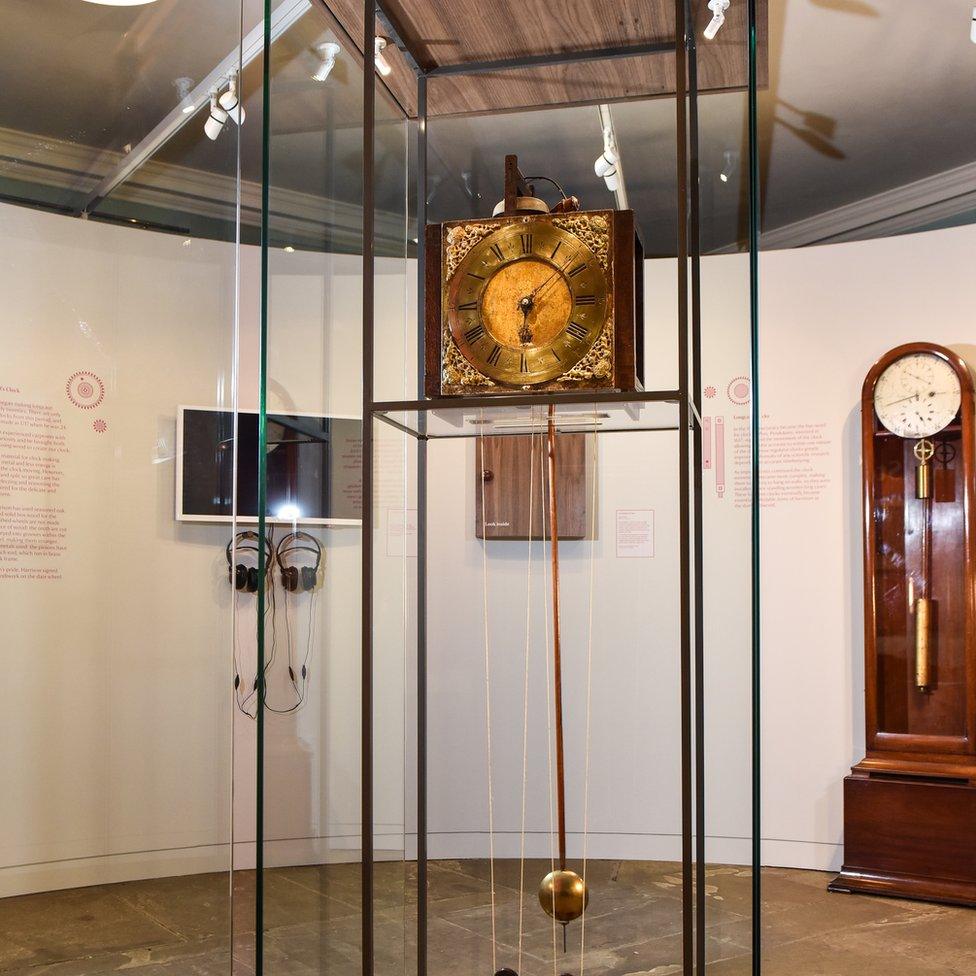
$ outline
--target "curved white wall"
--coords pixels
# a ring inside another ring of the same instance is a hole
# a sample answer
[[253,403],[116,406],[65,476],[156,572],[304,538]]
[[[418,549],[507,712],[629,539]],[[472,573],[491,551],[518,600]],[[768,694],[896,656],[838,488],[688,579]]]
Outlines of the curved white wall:
[[[0,384],[61,409],[71,437],[63,494],[71,499],[71,532],[62,581],[2,581],[5,675],[0,732],[5,788],[0,797],[0,893],[229,866],[230,820],[229,594],[221,583],[226,527],[177,525],[172,518],[171,436],[175,404],[226,400],[232,349],[233,249],[3,207],[0,261],[5,352]],[[763,509],[764,861],[821,868],[839,866],[842,834],[841,781],[863,752],[857,397],[864,374],[880,353],[901,342],[924,337],[962,350],[976,339],[967,287],[976,229],[967,227],[913,236],[764,254],[761,262],[763,425],[778,436],[778,499]],[[675,857],[679,848],[675,435],[603,436],[599,446],[589,827],[591,856]],[[720,496],[715,460],[705,473],[708,818],[709,860],[747,860],[749,827],[748,508],[736,506],[735,453],[749,409],[729,398],[729,383],[748,372],[745,257],[706,257],[702,266],[707,416],[724,420],[727,486]],[[473,443],[464,441],[431,445],[431,853],[461,856],[487,851],[481,545],[473,538]],[[334,538],[321,612],[329,643],[322,710],[270,724],[269,750],[286,758],[272,777],[271,833],[282,861],[331,856],[358,843],[358,539]],[[358,412],[358,261],[297,254],[272,270],[272,404],[345,413]],[[521,821],[522,662],[526,604],[525,545],[495,543],[490,550],[497,853],[515,853]],[[404,641],[414,624],[399,581],[411,557],[383,550],[378,563],[390,581],[378,619],[382,648],[379,825],[392,852],[410,815],[410,702],[403,703]],[[570,828],[580,843],[585,662],[590,542],[564,544]],[[537,549],[528,810],[529,850],[548,851],[544,751],[542,563]],[[674,264],[648,262],[649,382],[673,386]],[[91,432],[88,415],[65,407],[63,381],[78,368],[97,368],[107,376],[109,437]],[[654,508],[657,544],[652,560],[618,559],[614,542],[615,511]],[[410,455],[395,437],[385,448],[390,477],[379,523],[381,549],[389,511],[403,505]],[[238,721],[238,840],[248,841],[252,767],[248,727]],[[255,389],[253,319],[257,296],[253,276],[244,275],[241,390]],[[413,310],[399,264],[391,263],[377,295],[394,326]],[[799,439],[801,470],[817,475],[813,497],[791,490],[783,448]],[[413,352],[401,342],[380,385],[396,393]]]

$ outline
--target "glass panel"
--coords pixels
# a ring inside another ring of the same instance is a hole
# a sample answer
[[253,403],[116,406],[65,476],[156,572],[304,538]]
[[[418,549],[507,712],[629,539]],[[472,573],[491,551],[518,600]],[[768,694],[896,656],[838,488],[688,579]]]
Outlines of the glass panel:
[[[427,437],[472,437],[485,435],[519,434],[544,429],[547,424],[547,408],[530,403],[523,406],[488,404],[484,406],[448,406],[425,410],[383,410],[378,416],[417,434],[425,422]],[[625,403],[612,401],[596,404],[560,404],[555,413],[557,429],[561,431],[590,431],[594,429],[610,431],[668,430],[678,427],[678,405],[672,400],[649,399],[642,401],[636,398]]]
[[[701,591],[696,678],[698,714],[699,834],[696,886],[700,894],[696,951],[698,973],[715,966],[737,972],[752,971],[753,912],[753,769],[752,454],[753,385],[751,351],[749,232],[748,26],[746,4],[733,4],[712,40],[705,35],[714,13],[702,2],[692,4],[692,50],[690,54],[690,151],[692,207],[691,232],[691,309],[693,334],[700,329],[699,360],[694,369],[693,392],[702,423],[696,429],[694,468],[701,508]],[[718,59],[742,65],[741,85],[731,92],[706,91]]]
[[[263,713],[262,894],[263,971],[270,976],[301,971],[360,973],[362,966],[361,593],[362,511],[363,75],[357,56],[320,6],[312,6],[274,39],[270,63],[270,113],[266,370],[265,377],[267,424],[266,535],[277,556],[269,580],[264,638],[266,697]],[[407,887],[416,867],[407,861],[404,769],[405,669],[403,556],[389,559],[386,572],[379,547],[376,552],[383,613],[375,612],[374,844],[376,889],[374,940],[378,959],[395,960],[399,972],[405,953]],[[395,335],[401,350],[387,377],[396,377],[391,396],[411,395],[404,378],[407,139],[403,115],[378,89],[376,104],[377,173],[375,290],[378,331]],[[405,441],[399,431],[374,431],[376,457],[371,525],[377,533],[404,511]],[[260,251],[244,249],[249,271],[257,275]],[[333,516],[326,525],[316,514],[327,507]]]
[[575,972],[605,973],[666,971],[681,964],[682,899],[679,619],[679,583],[672,558],[678,551],[677,431],[559,433],[556,443],[557,480],[572,479],[575,503],[560,502],[559,565],[567,868],[583,878],[591,896],[585,917],[562,928],[544,911],[539,888],[559,862],[551,543],[526,527],[548,524],[545,435],[432,442],[429,447],[429,551],[428,732],[430,884],[430,972],[495,972],[505,966],[520,973]]
[[[769,4],[770,85],[759,93],[763,191],[762,310],[762,459],[763,673],[764,965],[767,973],[824,968],[836,973],[969,968],[975,952],[971,909],[932,902],[974,903],[974,857],[958,853],[972,836],[971,816],[955,803],[973,794],[972,747],[950,737],[974,721],[972,670],[959,667],[974,643],[956,615],[972,596],[957,516],[968,505],[957,489],[972,482],[964,452],[953,452],[954,423],[933,436],[928,499],[917,498],[915,439],[891,436],[876,414],[913,404],[914,397],[892,405],[871,371],[888,353],[906,343],[936,343],[973,366],[971,329],[960,330],[957,309],[970,305],[967,272],[974,245],[973,208],[975,132],[954,109],[957,82],[973,63],[969,29],[912,7],[915,19],[886,19],[884,4],[847,8],[777,2]],[[879,45],[899,45],[903,64],[937,51],[939,70],[912,79],[877,51]],[[938,394],[939,385],[912,367],[921,392]],[[967,706],[957,680],[969,685]]]
[[682,963],[683,897],[682,848],[679,466],[677,355],[675,252],[675,102],[662,100],[430,122],[430,221],[488,216],[502,195],[502,159],[516,152],[522,172],[553,177],[589,209],[614,206],[619,200],[593,172],[608,115],[612,120],[638,224],[654,241],[647,267],[645,377],[655,399],[559,405],[556,451],[576,484],[576,506],[561,506],[559,551],[567,868],[585,878],[591,896],[586,916],[561,930],[540,904],[540,885],[559,860],[551,547],[541,535],[549,504],[544,490],[546,407],[488,405],[385,410],[381,417],[415,431],[427,423],[428,544],[427,568],[428,972],[519,972],[679,972]]
[[[372,652],[373,696],[373,840],[374,866],[373,930],[376,973],[408,975],[417,971],[417,920],[416,763],[417,747],[416,688],[417,442],[398,430],[374,421],[371,544],[373,548],[373,619]],[[408,201],[413,184],[407,149],[416,126],[408,123],[399,107],[390,99],[381,76],[375,74],[374,322],[374,396],[412,397],[417,392],[416,259],[407,256],[417,232],[408,227]]]
[[[141,964],[158,972],[229,972],[231,967],[235,628],[253,613],[254,596],[231,585],[237,565],[253,570],[253,552],[226,550],[233,537],[234,463],[217,511],[201,514],[194,505],[192,465],[213,473],[219,454],[233,459],[238,340],[236,219],[233,207],[216,215],[207,236],[162,233],[65,216],[89,209],[102,182],[182,99],[176,79],[199,78],[241,43],[241,4],[206,3],[207,31],[196,29],[202,5],[181,0],[126,8],[87,3],[40,4],[0,2],[1,155],[0,280],[5,302],[0,430],[0,609],[4,624],[4,705],[0,722],[0,766],[4,771],[0,823],[0,970],[31,972],[53,967],[94,974]],[[201,456],[184,436],[182,406],[220,412]],[[218,149],[227,180],[218,193],[236,199],[237,132],[230,130]],[[170,172],[171,187],[182,194],[193,181],[186,173]],[[126,191],[124,180],[103,201],[107,215]],[[125,177],[134,184],[148,155]]]
[[[167,168],[165,163],[141,168],[176,127],[186,126],[198,135],[186,134],[183,144],[199,143],[212,72],[221,63],[229,71],[237,58],[242,26],[242,0],[167,0],[135,6],[108,6],[95,2],[36,4],[7,0],[2,4],[7,42],[0,71],[4,96],[0,110],[0,139],[4,140],[0,187],[4,197],[78,214],[92,209],[138,169],[141,175],[118,194],[122,199],[143,201],[158,212],[170,210],[164,194],[202,197],[197,206],[216,195],[210,186],[194,185],[198,174]],[[256,10],[243,29],[249,31],[261,16]],[[217,219],[233,224],[233,213]],[[154,184],[160,188],[154,198],[148,189]]]

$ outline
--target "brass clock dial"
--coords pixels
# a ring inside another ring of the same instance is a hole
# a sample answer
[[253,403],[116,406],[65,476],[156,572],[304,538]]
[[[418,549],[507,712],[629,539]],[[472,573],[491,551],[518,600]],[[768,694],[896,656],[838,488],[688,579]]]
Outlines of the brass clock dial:
[[513,387],[528,387],[560,377],[580,362],[600,335],[610,313],[608,279],[596,255],[579,238],[546,219],[511,223],[480,240],[466,255],[453,274],[448,287],[447,321],[455,343],[468,362],[491,380]]

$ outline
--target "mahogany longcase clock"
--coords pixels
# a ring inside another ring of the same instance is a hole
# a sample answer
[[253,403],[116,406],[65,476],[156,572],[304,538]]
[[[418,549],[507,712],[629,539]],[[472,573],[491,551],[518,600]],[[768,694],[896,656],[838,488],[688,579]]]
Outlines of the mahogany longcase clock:
[[862,391],[866,756],[845,780],[845,866],[829,888],[976,905],[976,529],[974,501],[974,397],[971,370],[957,354],[935,344],[916,342],[889,351],[868,373]]

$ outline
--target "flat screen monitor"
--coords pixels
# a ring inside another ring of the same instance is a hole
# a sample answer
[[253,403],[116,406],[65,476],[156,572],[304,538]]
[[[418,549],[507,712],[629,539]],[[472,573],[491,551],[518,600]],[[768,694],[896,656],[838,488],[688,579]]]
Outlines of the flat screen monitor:
[[[358,417],[320,416],[294,413],[267,415],[267,521],[327,525],[359,525],[361,518],[362,423]],[[235,417],[234,411],[186,406],[178,408],[176,456],[176,518],[181,521],[230,522],[233,516]],[[237,412],[237,519],[244,524],[258,521],[258,413]]]

